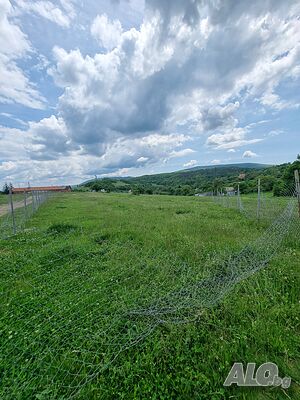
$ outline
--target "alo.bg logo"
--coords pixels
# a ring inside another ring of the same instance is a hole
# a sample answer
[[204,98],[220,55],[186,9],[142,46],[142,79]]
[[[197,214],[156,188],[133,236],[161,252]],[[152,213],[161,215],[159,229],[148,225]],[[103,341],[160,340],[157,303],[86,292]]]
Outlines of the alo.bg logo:
[[278,368],[276,364],[268,362],[263,364],[259,366],[255,375],[256,363],[248,363],[244,373],[243,363],[234,363],[224,383],[224,386],[230,386],[235,383],[238,386],[280,386],[285,389],[289,388],[291,383],[291,377],[280,378]]

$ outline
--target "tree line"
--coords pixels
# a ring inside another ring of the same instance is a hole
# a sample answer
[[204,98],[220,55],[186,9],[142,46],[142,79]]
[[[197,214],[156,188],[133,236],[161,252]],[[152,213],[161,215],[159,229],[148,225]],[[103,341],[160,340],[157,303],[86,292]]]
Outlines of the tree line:
[[108,192],[114,192],[140,194],[158,194],[191,196],[200,193],[211,193],[232,188],[236,191],[239,185],[241,194],[246,194],[256,192],[258,179],[261,181],[261,189],[265,192],[273,192],[274,196],[279,196],[284,192],[286,187],[291,187],[294,182],[294,172],[297,168],[300,172],[300,155],[298,155],[296,160],[291,163],[287,163],[275,166],[254,168],[244,168],[232,165],[186,170],[169,173],[120,179],[106,178],[94,180],[79,186],[78,190],[84,190]]

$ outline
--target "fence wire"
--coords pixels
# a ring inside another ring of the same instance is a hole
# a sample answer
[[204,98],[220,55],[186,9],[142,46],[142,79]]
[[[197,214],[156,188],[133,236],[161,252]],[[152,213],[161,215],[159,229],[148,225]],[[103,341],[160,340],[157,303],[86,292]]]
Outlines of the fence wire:
[[0,239],[5,239],[21,231],[25,228],[25,224],[47,199],[49,198],[50,194],[48,191],[36,191],[13,192],[11,190],[9,194],[0,196]]
[[[90,263],[78,263],[70,274],[70,269],[63,271],[59,267],[59,259],[65,256],[57,253],[57,259],[43,260],[47,268],[30,277],[30,290],[22,288],[16,300],[11,300],[9,296],[22,277],[29,273],[18,264],[10,265],[1,272],[2,285],[0,356],[1,374],[0,397],[4,399],[31,398],[38,394],[44,398],[84,398],[84,388],[90,383],[96,382],[103,371],[109,367],[120,354],[131,347],[139,345],[161,325],[187,323],[199,318],[204,309],[214,306],[239,282],[265,267],[278,251],[282,242],[292,228],[299,234],[299,221],[295,188],[287,188],[286,195],[275,199],[267,195],[262,195],[259,216],[257,212],[257,198],[249,199],[239,195],[231,196],[217,196],[215,201],[226,207],[235,208],[248,218],[260,220],[266,227],[260,237],[235,254],[215,263],[211,273],[206,273],[201,277],[196,272],[172,257],[155,259],[153,254],[153,273],[160,274],[164,268],[163,278],[152,282],[142,269],[135,269],[135,260],[132,260],[132,276],[122,275],[122,271],[116,269],[115,276],[110,275],[100,283],[96,278],[97,271]],[[137,285],[130,300],[123,300],[118,289],[122,286],[126,292],[128,280],[131,286]],[[34,257],[34,253],[25,255]],[[121,248],[117,251],[127,251]]]

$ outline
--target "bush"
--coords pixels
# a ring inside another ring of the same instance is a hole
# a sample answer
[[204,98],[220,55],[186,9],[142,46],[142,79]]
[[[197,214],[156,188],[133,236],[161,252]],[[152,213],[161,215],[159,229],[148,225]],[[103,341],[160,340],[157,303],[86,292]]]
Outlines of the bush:
[[286,193],[285,185],[284,181],[280,180],[278,180],[275,184],[273,190],[273,195],[278,197],[280,196],[284,196]]

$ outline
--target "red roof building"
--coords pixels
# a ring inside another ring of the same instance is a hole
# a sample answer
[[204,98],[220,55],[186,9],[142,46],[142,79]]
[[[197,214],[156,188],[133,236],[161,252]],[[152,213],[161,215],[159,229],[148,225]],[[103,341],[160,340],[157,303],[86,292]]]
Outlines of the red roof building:
[[12,188],[12,193],[20,193],[36,191],[40,191],[59,192],[70,192],[71,190],[71,186],[43,186],[39,187],[32,187],[16,188]]

